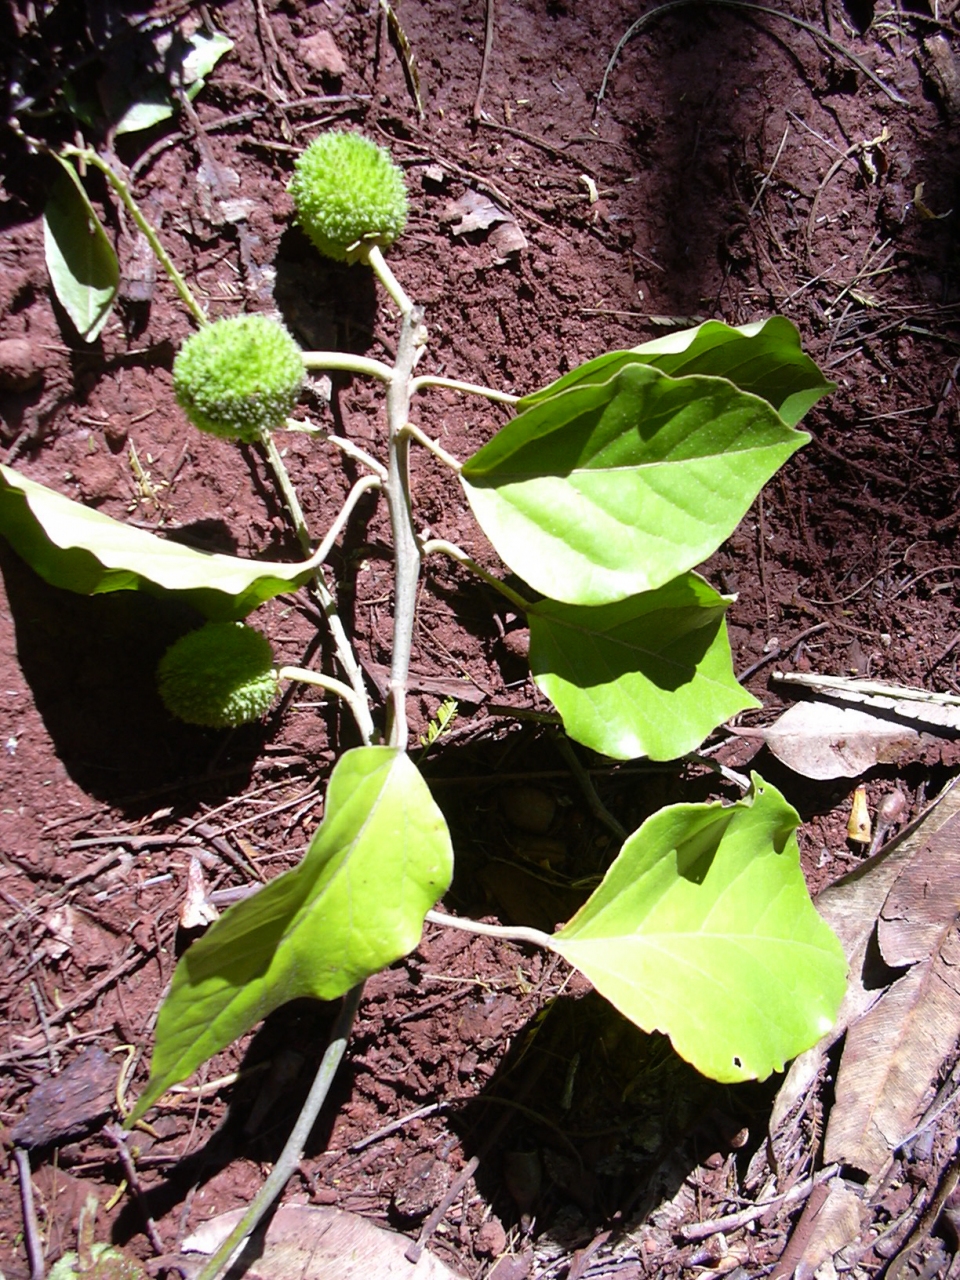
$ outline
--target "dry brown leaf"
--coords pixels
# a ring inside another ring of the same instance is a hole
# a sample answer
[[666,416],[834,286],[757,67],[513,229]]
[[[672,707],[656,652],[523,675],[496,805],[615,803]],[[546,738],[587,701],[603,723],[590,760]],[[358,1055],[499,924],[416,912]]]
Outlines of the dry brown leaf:
[[[411,1241],[406,1237],[384,1229],[352,1213],[331,1207],[289,1205],[280,1207],[270,1221],[262,1247],[244,1272],[245,1280],[459,1280],[455,1273],[426,1251],[414,1265],[403,1256]],[[212,1254],[232,1231],[246,1210],[241,1209],[219,1215],[205,1223],[182,1243],[184,1252]]]
[[917,831],[909,860],[902,862],[877,916],[877,937],[885,962],[894,967],[913,965],[848,1030],[825,1140],[824,1159],[853,1165],[872,1175],[880,1171],[893,1149],[903,1142],[921,1115],[924,1096],[960,1035],[960,940],[956,921],[960,906],[960,790],[955,786]]
[[840,939],[849,963],[848,987],[833,1028],[820,1042],[793,1062],[775,1100],[769,1127],[770,1135],[775,1135],[786,1118],[815,1081],[830,1047],[875,1004],[883,992],[864,986],[863,975],[867,953],[881,910],[903,870],[960,812],[960,789],[952,782],[922,814],[881,851],[819,894],[816,900],[817,909]]
[[462,235],[479,230],[485,230],[496,224],[513,221],[512,216],[487,197],[469,187],[457,200],[448,202],[441,217],[441,221],[454,223],[451,229],[454,235]]
[[823,1195],[811,1196],[780,1260],[771,1275],[769,1280],[785,1280],[789,1275],[798,1280],[810,1280],[818,1269],[838,1252],[856,1239],[860,1231],[861,1198],[839,1177],[823,1187]]
[[908,1137],[922,1113],[924,1097],[960,1033],[960,938],[954,928],[945,943],[933,956],[917,964],[887,990],[868,1013],[849,1030],[836,1085],[836,1094],[825,1137],[824,1160],[851,1165],[873,1176],[883,1169],[892,1151]]
[[879,763],[894,763],[907,751],[916,746],[920,736],[915,729],[852,707],[840,707],[826,702],[796,702],[764,731],[764,739],[772,753],[789,768],[803,776],[819,780],[857,776]]

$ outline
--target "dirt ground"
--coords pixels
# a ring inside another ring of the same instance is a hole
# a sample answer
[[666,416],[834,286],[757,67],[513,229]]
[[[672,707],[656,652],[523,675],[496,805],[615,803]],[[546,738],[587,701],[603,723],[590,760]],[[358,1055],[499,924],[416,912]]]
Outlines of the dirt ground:
[[[955,0],[894,6],[790,0],[795,24],[758,7],[666,6],[623,47],[598,100],[606,65],[641,8],[624,0],[499,0],[495,9],[443,0],[405,0],[396,10],[417,64],[422,115],[389,24],[361,0],[228,0],[207,15],[235,43],[187,114],[114,143],[144,208],[211,317],[277,307],[304,346],[389,355],[395,327],[366,270],[323,263],[291,223],[286,186],[296,151],[329,124],[354,125],[388,146],[408,177],[411,224],[388,258],[410,295],[426,308],[431,347],[422,369],[523,394],[587,358],[713,316],[735,324],[782,312],[838,389],[804,420],[813,440],[781,472],[704,572],[738,598],[729,615],[735,666],[764,706],[746,725],[768,722],[782,707],[773,667],[864,676],[958,693],[960,261]],[[249,1201],[284,1141],[324,1045],[332,1014],[311,1003],[286,1008],[208,1067],[208,1083],[242,1069],[241,1081],[164,1103],[137,1142],[142,1204],[119,1192],[125,1173],[103,1128],[129,1046],[132,1096],[145,1082],[156,1010],[184,940],[177,923],[191,853],[202,853],[210,890],[268,877],[297,860],[319,820],[328,770],[351,732],[317,696],[297,694],[262,724],[223,734],[174,724],[153,692],[152,669],[168,644],[196,622],[185,608],[132,592],[85,599],[47,586],[0,539],[0,797],[0,1124],[29,1141],[47,1259],[72,1246],[85,1190],[101,1198],[98,1232],[151,1259],[145,1209],[163,1245],[152,1272],[202,1220]],[[286,1201],[340,1206],[414,1237],[473,1156],[480,1162],[431,1234],[430,1249],[472,1279],[672,1276],[697,1267],[762,1275],[778,1261],[799,1206],[787,1204],[712,1244],[686,1240],[680,1228],[748,1206],[766,1183],[762,1149],[775,1083],[727,1088],[702,1079],[658,1038],[641,1035],[560,965],[522,947],[428,928],[417,952],[369,982],[346,1063]],[[0,442],[5,462],[101,511],[206,548],[271,559],[298,555],[257,454],[193,432],[172,399],[171,359],[192,323],[166,279],[151,281],[132,226],[94,182],[124,273],[121,303],[97,343],[83,344],[50,293],[40,220],[54,168],[7,129],[0,131]],[[411,711],[419,735],[447,696],[460,704],[444,748],[425,753],[421,766],[452,826],[459,867],[448,904],[460,912],[549,928],[572,912],[615,852],[551,737],[504,708],[543,709],[522,662],[523,624],[460,569],[430,563],[419,604]],[[145,18],[198,21],[203,6],[8,3],[1,18],[8,114],[51,147],[74,139],[76,123],[58,104],[65,77],[102,98],[132,75]],[[801,811],[804,868],[814,893],[862,856],[845,838],[852,782],[812,784],[788,772],[751,738],[718,732],[718,761],[758,769]],[[373,498],[351,523],[335,565],[342,612],[375,688],[389,664],[389,522]],[[607,806],[630,830],[665,802],[735,794],[703,765],[607,764],[581,753]],[[870,1208],[876,1232],[897,1231],[857,1261],[857,1275],[874,1275],[915,1224],[916,1188],[932,1195],[951,1151],[951,1110],[929,1143],[906,1151]],[[414,476],[417,522],[495,567],[456,484],[424,454]],[[283,446],[313,528],[328,527],[355,476],[331,449],[292,433]],[[370,388],[338,376],[306,397],[303,411],[376,454],[383,429]],[[438,391],[418,405],[420,426],[465,458],[505,419],[497,408]],[[896,778],[913,808],[944,783],[957,753],[948,740],[865,779],[873,806]],[[316,646],[316,616],[302,598],[279,597],[257,615],[283,660],[302,664]],[[29,1275],[15,1165],[0,1186],[0,1268],[8,1280]],[[460,232],[451,205],[472,189],[511,213],[525,243],[513,251],[488,230]],[[828,1087],[802,1118],[779,1191],[814,1170]],[[553,816],[533,835],[515,822],[516,787],[534,788]],[[948,1232],[921,1274],[945,1272],[957,1245]],[[58,1110],[65,1098],[83,1113],[73,1133]],[[250,202],[225,218],[222,195]],[[79,1061],[68,1088],[50,1083]]]

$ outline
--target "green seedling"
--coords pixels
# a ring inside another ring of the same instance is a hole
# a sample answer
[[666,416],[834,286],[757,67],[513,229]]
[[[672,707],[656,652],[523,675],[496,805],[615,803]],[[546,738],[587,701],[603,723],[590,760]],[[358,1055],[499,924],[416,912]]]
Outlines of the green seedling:
[[[47,580],[82,591],[145,589],[183,594],[215,623],[180,640],[160,663],[160,693],[173,713],[224,728],[265,713],[286,678],[318,683],[348,706],[361,744],[341,755],[329,779],[324,816],[301,863],[228,911],[182,956],[158,1019],[151,1073],[129,1122],[134,1122],[167,1090],[281,1004],[300,996],[345,1000],[310,1097],[276,1167],[242,1223],[200,1275],[209,1280],[222,1271],[295,1166],[345,1045],[364,979],[416,946],[425,920],[549,949],[582,971],[629,1020],[669,1035],[679,1053],[718,1081],[763,1078],[815,1043],[832,1024],[845,988],[843,949],[811,904],[800,868],[795,810],[758,775],[737,803],[680,804],[663,809],[627,836],[601,883],[576,915],[553,935],[456,919],[432,909],[450,884],[454,856],[446,825],[408,751],[407,687],[420,575],[426,557],[449,556],[505,596],[530,624],[530,671],[571,739],[609,758],[671,760],[693,751],[727,718],[757,702],[734,677],[725,617],[731,602],[694,571],[729,536],[766,482],[808,438],[796,424],[830,385],[803,351],[795,328],[782,317],[736,328],[714,321],[634,348],[602,354],[520,400],[491,388],[415,371],[428,346],[421,314],[382,256],[406,224],[407,200],[400,172],[385,151],[355,134],[336,132],[318,138],[299,161],[291,185],[298,220],[322,253],[369,264],[400,312],[393,363],[336,352],[302,352],[281,326],[255,316],[209,324],[179,275],[170,276],[200,328],[175,361],[176,397],[198,427],[262,447],[305,553],[300,565],[265,565],[189,551],[85,509],[4,468],[0,472],[0,529]],[[367,471],[317,546],[274,440],[297,397],[305,369],[348,370],[383,386],[387,425],[377,457],[330,433],[324,446],[342,449]],[[390,515],[394,561],[393,653],[385,705],[373,701],[322,567],[361,493],[381,489]],[[413,445],[428,448],[446,464],[496,553],[537,599],[513,589],[449,542],[417,536],[409,475]],[[299,588],[313,591],[328,625],[339,674],[276,666],[267,639],[239,622],[274,593]],[[426,437],[414,422],[416,396],[438,385],[513,407],[514,414],[489,442],[463,463]],[[81,153],[100,167],[140,225],[134,198],[101,158]]]

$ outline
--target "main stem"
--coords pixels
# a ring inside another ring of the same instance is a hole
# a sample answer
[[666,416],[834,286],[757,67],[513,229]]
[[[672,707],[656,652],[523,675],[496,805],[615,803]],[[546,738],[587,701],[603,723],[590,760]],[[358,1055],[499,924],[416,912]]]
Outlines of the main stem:
[[406,694],[413,637],[417,591],[421,562],[420,551],[413,524],[409,480],[409,437],[404,430],[408,422],[412,373],[423,346],[422,308],[415,306],[404,312],[393,377],[387,389],[388,473],[383,487],[389,510],[395,551],[395,589],[393,646],[387,710],[387,742],[391,746],[405,751],[408,737]]
[[223,1274],[284,1187],[301,1160],[306,1142],[329,1091],[334,1076],[343,1056],[363,990],[362,982],[346,994],[321,1063],[306,1101],[285,1145],[272,1170],[241,1220],[199,1274],[196,1280],[214,1280]]

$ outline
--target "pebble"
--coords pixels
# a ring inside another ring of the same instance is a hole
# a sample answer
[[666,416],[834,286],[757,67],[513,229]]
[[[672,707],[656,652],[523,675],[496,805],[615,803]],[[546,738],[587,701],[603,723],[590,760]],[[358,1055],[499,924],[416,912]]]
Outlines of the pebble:
[[17,392],[23,392],[37,385],[43,378],[43,360],[41,354],[27,339],[14,337],[0,340],[0,389]]
[[538,788],[527,786],[517,786],[503,789],[500,794],[500,801],[504,815],[511,824],[518,829],[533,834],[543,834],[548,832],[553,822],[556,806],[554,798]]

